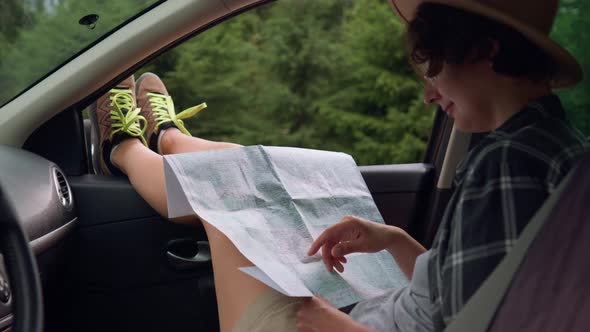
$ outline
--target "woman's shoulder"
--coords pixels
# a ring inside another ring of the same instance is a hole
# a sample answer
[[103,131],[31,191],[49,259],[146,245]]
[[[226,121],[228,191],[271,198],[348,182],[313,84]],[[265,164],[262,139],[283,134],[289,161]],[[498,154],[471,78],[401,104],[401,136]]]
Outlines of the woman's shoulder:
[[485,177],[500,173],[502,168],[511,170],[515,173],[551,179],[558,179],[565,175],[586,152],[590,151],[590,143],[581,133],[564,121],[552,121],[548,119],[539,121],[513,132],[505,132],[499,131],[490,133],[472,151],[466,161],[465,169],[466,175]]
[[514,115],[495,131],[491,133],[482,141],[481,152],[500,150],[504,153],[514,153],[518,156],[522,150],[531,154],[536,154],[551,159],[564,154],[568,155],[570,150],[588,150],[589,146],[588,140],[574,127],[570,124],[558,96],[551,94],[537,99],[529,104],[522,110]]
[[513,133],[504,139],[516,148],[524,146],[535,150],[549,157],[556,157],[564,154],[574,156],[569,151],[573,150],[588,151],[590,148],[590,144],[587,138],[578,130],[565,120],[548,117],[540,120]]

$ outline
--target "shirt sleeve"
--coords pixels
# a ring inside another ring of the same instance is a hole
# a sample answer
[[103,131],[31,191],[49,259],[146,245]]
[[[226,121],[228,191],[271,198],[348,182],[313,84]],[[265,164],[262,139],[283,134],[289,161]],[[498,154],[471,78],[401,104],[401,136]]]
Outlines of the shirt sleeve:
[[412,278],[409,285],[403,288],[391,291],[377,297],[363,301],[357,304],[350,313],[351,318],[363,325],[377,332],[429,332],[434,331],[432,316],[434,312],[434,305],[430,300],[429,291],[428,268],[428,260],[431,252],[427,251],[417,257]]
[[543,173],[546,173],[547,165],[532,157],[512,153],[508,150],[502,150],[494,157],[490,156],[470,170],[466,177],[459,193],[457,204],[452,219],[449,243],[441,271],[442,284],[441,295],[441,312],[446,325],[456,315],[512,247],[523,229],[548,196],[548,190]]

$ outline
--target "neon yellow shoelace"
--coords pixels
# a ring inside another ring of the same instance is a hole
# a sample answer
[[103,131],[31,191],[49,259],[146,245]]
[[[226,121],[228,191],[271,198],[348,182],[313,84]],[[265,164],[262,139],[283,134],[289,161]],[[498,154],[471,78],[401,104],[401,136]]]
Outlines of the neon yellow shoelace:
[[[146,147],[147,143],[143,135],[145,131],[147,122],[144,116],[139,115],[140,109],[135,107],[132,95],[131,90],[127,89],[110,89],[111,94],[110,98],[112,107],[110,113],[112,123],[109,138],[112,139],[115,134],[122,132],[133,137],[139,138]],[[143,126],[140,126],[140,121],[143,121]]]
[[207,107],[206,103],[202,103],[196,106],[187,109],[177,114],[174,112],[174,105],[171,97],[156,93],[147,93],[152,109],[155,114],[156,122],[156,127],[158,127],[164,123],[171,122],[181,131],[187,135],[192,136],[185,126],[183,121],[194,116]]

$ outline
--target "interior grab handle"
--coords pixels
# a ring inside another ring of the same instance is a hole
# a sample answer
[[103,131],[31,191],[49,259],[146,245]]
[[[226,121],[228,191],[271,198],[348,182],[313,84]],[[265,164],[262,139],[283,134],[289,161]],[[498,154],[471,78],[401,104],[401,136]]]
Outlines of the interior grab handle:
[[179,239],[168,242],[166,254],[167,260],[171,267],[177,270],[188,270],[201,268],[210,266],[211,262],[211,254],[209,244],[207,241],[198,241],[194,239]]

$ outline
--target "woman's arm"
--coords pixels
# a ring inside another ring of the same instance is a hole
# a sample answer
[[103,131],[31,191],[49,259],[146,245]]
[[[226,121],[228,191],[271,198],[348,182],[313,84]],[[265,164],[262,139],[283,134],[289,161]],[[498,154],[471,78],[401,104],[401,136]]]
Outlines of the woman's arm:
[[345,255],[356,252],[374,253],[386,249],[394,258],[408,279],[411,279],[415,261],[417,256],[427,250],[401,228],[377,223],[353,216],[346,216],[340,222],[329,227],[313,242],[308,252],[308,255],[314,255],[321,247],[322,253],[322,258],[329,272],[335,267],[339,272],[343,272],[344,268],[342,264],[346,263]]
[[389,245],[386,249],[392,256],[402,271],[410,281],[412,277],[416,259],[422,253],[426,252],[426,249],[417,241],[401,228],[390,226],[387,227],[395,228],[389,232],[391,232],[391,240]]

